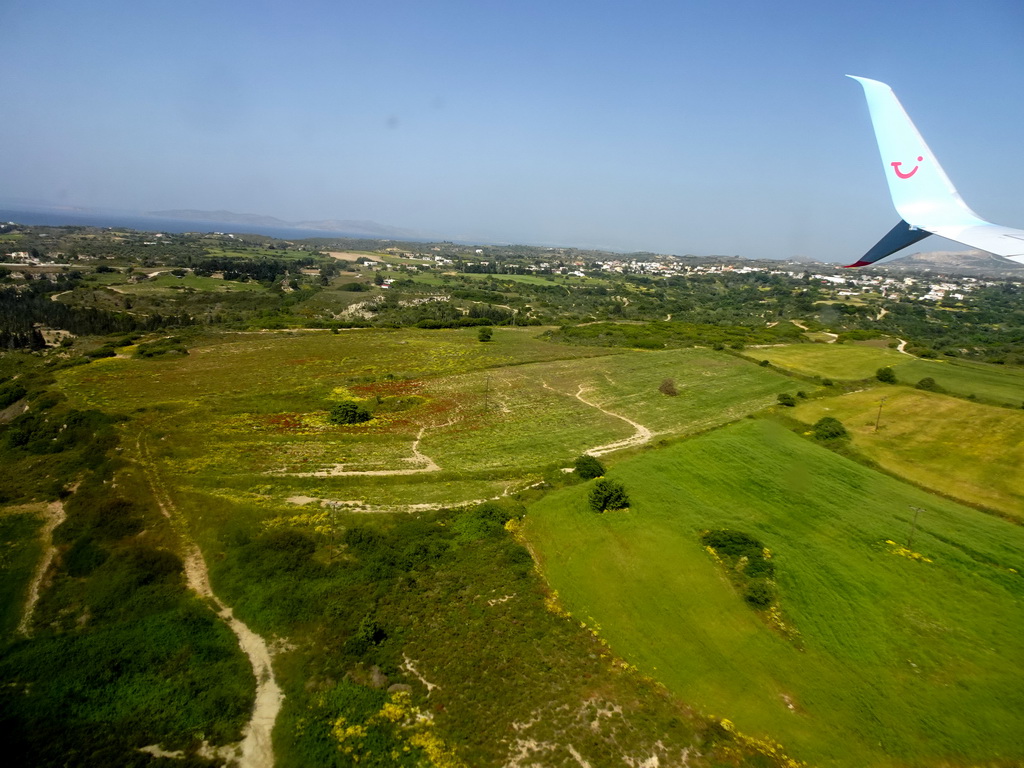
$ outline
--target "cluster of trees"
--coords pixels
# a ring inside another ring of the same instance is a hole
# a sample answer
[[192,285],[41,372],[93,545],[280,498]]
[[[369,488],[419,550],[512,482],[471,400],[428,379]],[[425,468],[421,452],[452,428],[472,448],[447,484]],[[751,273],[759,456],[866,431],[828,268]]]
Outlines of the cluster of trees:
[[347,400],[332,406],[329,412],[329,420],[333,423],[341,425],[351,425],[365,422],[371,419],[372,415],[368,409],[355,401]]
[[209,276],[217,272],[222,272],[225,280],[253,280],[259,282],[272,283],[287,274],[296,272],[302,268],[315,266],[316,261],[311,257],[302,257],[292,260],[286,260],[264,258],[256,259],[223,256],[225,257],[205,257],[191,261],[193,272],[200,276]]
[[41,332],[35,328],[25,332],[10,331],[0,327],[0,351],[5,350],[23,349],[28,350],[40,350],[45,348],[46,344],[45,340]]
[[9,343],[13,343],[13,338],[17,333],[23,339],[26,334],[33,334],[36,324],[65,330],[77,335],[102,335],[140,331],[150,331],[192,324],[193,320],[190,316],[177,314],[166,315],[160,314],[140,315],[105,310],[94,307],[81,307],[51,300],[50,295],[33,291],[20,291],[14,287],[0,288],[0,332],[7,332]]

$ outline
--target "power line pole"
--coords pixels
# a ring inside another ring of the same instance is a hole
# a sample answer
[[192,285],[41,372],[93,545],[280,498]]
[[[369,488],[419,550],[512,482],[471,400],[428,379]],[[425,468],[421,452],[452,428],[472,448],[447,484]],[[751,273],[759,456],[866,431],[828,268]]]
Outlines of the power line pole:
[[879,403],[878,414],[877,412],[876,423],[874,429],[875,432],[877,432],[879,428],[880,418],[882,410],[882,407],[887,398],[886,397],[882,397]]
[[912,543],[914,535],[915,535],[918,518],[920,514],[924,510],[918,507],[911,506],[911,509],[915,510],[915,516],[912,525],[909,537],[908,538],[907,548],[912,550]]

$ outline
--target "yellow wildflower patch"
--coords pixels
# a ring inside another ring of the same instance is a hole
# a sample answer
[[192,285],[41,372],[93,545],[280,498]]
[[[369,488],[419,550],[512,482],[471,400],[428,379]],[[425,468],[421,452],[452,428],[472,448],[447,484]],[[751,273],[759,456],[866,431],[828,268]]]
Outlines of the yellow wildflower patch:
[[884,544],[888,545],[890,554],[896,555],[921,562],[931,563],[933,560],[904,546],[898,544],[891,540],[886,540]]

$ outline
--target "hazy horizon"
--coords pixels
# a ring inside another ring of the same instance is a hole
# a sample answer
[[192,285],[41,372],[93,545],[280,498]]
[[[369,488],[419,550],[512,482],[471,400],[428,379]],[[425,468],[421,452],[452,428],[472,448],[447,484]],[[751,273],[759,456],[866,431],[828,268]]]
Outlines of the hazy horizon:
[[[846,263],[864,252],[895,223],[861,90],[845,73],[874,77],[891,84],[968,203],[985,218],[1010,225],[1024,225],[1024,160],[1016,132],[1024,107],[1009,96],[1024,86],[1024,7],[1008,0],[962,5],[881,2],[831,7],[804,0],[767,6],[748,0],[717,5],[657,1],[630,8],[613,3],[423,4],[400,1],[383,7],[317,1],[154,5],[102,0],[88,5],[58,0],[45,4],[13,3],[0,6],[6,97],[0,140],[6,151],[0,198],[125,211],[196,209],[272,216],[286,221],[363,220],[443,239],[770,258],[802,257]],[[957,248],[934,237],[920,250]]]

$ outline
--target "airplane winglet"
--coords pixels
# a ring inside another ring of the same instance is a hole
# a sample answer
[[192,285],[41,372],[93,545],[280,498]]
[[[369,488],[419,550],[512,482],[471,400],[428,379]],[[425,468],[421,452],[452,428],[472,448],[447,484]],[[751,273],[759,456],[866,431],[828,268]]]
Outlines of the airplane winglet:
[[878,261],[929,236],[931,233],[925,230],[912,228],[907,222],[901,219],[879,242],[855,263],[843,266],[850,268],[865,266]]
[[862,85],[865,94],[892,201],[902,221],[850,268],[873,263],[932,234],[1024,263],[1024,230],[1000,226],[982,219],[966,205],[889,86],[879,81],[847,74]]

